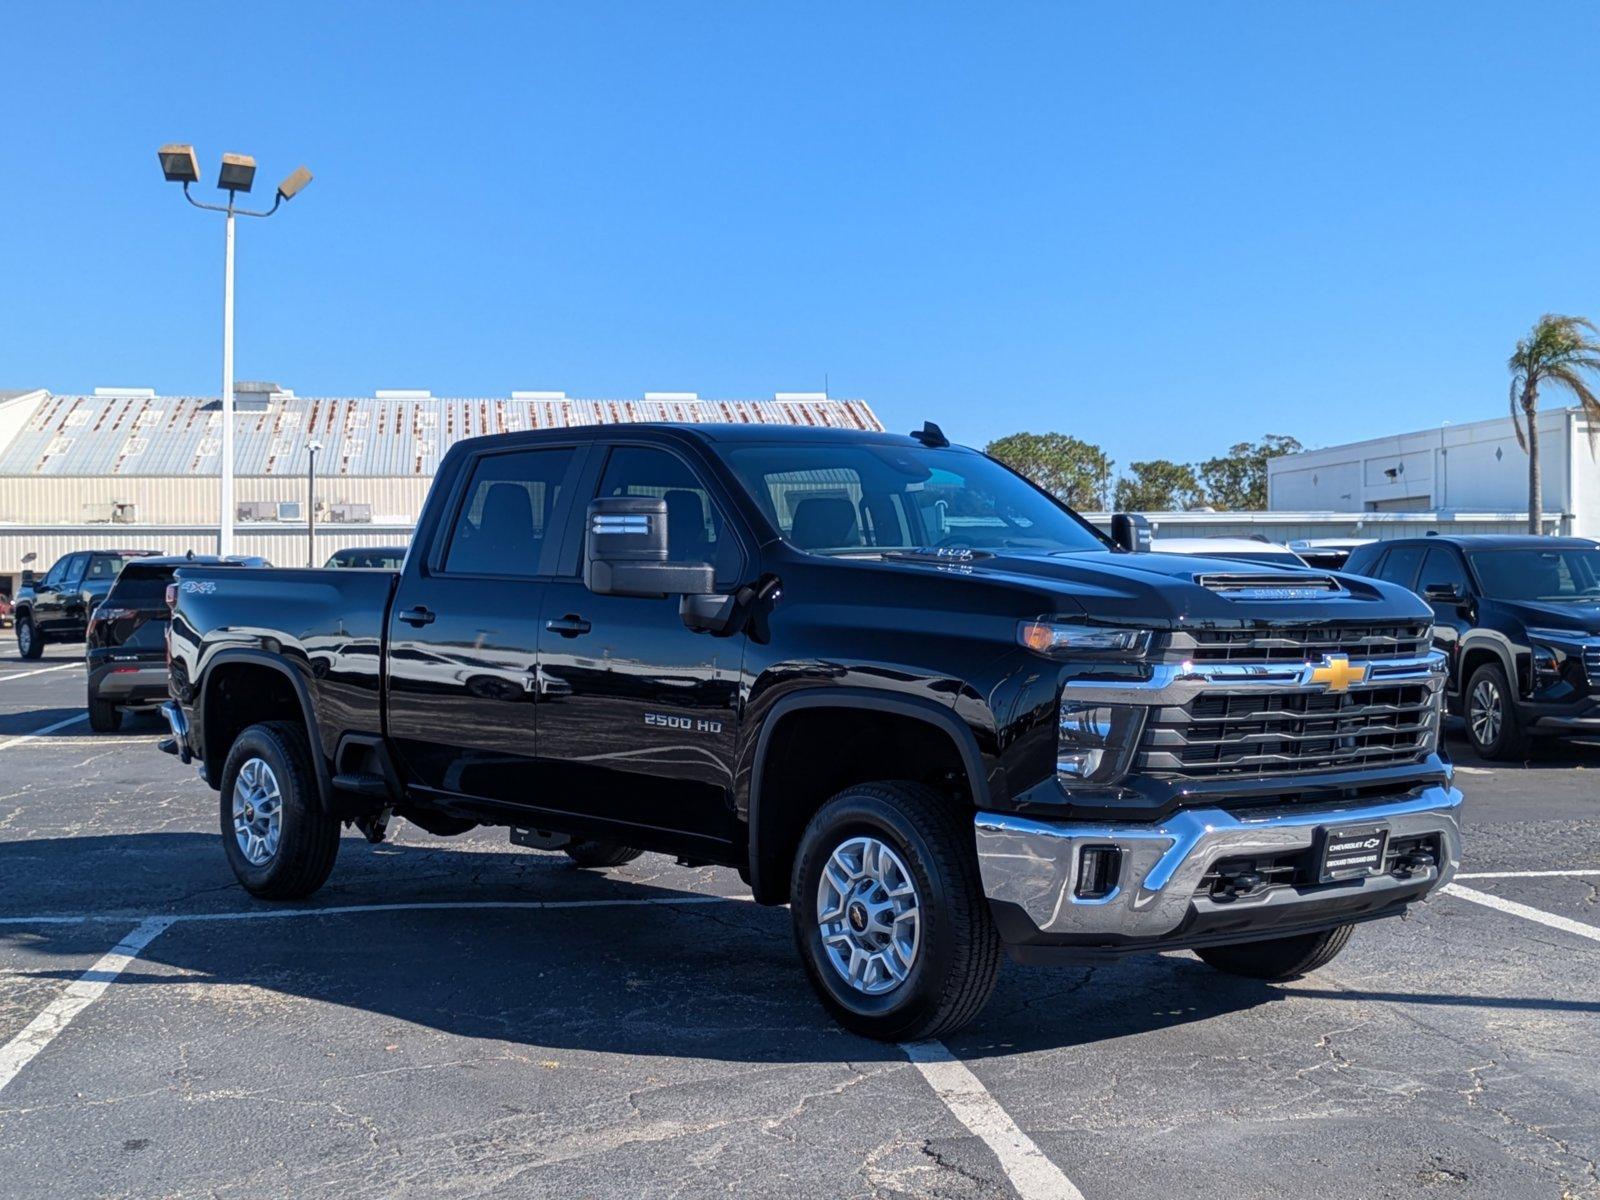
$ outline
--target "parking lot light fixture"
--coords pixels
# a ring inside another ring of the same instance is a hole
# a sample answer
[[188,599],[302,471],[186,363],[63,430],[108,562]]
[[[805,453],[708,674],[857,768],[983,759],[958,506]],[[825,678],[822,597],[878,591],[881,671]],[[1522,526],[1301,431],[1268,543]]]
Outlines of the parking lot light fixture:
[[192,145],[175,143],[162,146],[158,152],[165,179],[181,184],[185,198],[193,207],[225,214],[225,242],[223,332],[223,376],[221,398],[221,414],[218,554],[225,556],[234,554],[234,441],[233,334],[235,216],[268,217],[274,214],[284,200],[291,198],[311,182],[311,173],[303,165],[285,179],[276,191],[271,207],[264,210],[248,210],[236,207],[237,194],[251,191],[257,166],[252,156],[229,153],[223,155],[217,186],[229,193],[226,205],[199,202],[190,192],[190,185],[199,179],[198,161]]

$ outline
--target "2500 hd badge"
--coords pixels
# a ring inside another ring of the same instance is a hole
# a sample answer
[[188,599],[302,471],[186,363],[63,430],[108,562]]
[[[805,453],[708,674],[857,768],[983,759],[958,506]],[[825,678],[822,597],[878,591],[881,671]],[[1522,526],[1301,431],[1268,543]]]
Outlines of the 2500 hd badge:
[[716,734],[722,731],[722,722],[703,718],[693,718],[668,714],[654,713],[644,713],[644,723],[649,726],[662,727],[711,734]]

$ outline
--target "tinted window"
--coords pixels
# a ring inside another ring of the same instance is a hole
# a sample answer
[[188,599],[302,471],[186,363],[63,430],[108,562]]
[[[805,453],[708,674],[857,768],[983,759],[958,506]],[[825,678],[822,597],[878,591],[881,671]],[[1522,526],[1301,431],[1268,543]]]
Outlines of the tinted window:
[[1470,557],[1487,597],[1511,600],[1571,601],[1594,603],[1600,600],[1600,549],[1585,548],[1535,549],[1476,550]]
[[58,560],[50,569],[43,579],[41,587],[46,588],[57,588],[66,577],[69,570],[81,557],[77,555],[69,555]]
[[573,453],[572,448],[551,448],[485,456],[476,461],[466,497],[452,531],[444,566],[447,572],[530,576],[538,574],[544,541]]
[[1409,588],[1413,587],[1424,553],[1425,547],[1408,545],[1391,548],[1376,573],[1378,578]]
[[712,562],[715,566],[718,586],[733,586],[742,570],[742,556],[735,538],[725,531],[725,519],[702,482],[684,462],[668,451],[646,447],[618,447],[611,451],[597,492],[600,497],[639,496],[665,499],[667,509],[669,558],[677,562]]
[[150,607],[165,608],[165,588],[172,579],[173,569],[168,567],[131,566],[121,572],[108,596],[107,603],[136,608]]
[[392,548],[353,548],[336,552],[324,566],[332,568],[353,568],[398,570],[403,565],[404,551]]
[[726,455],[747,490],[793,545],[814,553],[848,553],[890,548],[932,548],[1017,549],[1048,553],[1106,549],[1105,543],[1061,506],[999,463],[969,451],[916,446],[813,443],[751,446],[730,450]]
[[89,556],[85,554],[74,554],[67,562],[64,571],[57,586],[68,591],[74,590],[81,585]]
[[118,556],[104,555],[91,556],[85,579],[89,581],[103,581],[115,579],[119,573],[125,560]]
[[1419,583],[1419,593],[1431,586],[1446,585],[1456,588],[1460,594],[1467,595],[1470,590],[1464,567],[1456,553],[1444,547],[1429,548]]

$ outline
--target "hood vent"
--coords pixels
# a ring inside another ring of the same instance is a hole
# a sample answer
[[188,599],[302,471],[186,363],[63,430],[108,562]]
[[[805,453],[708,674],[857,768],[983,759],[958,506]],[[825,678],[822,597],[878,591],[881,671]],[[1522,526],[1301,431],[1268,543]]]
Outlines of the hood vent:
[[1336,579],[1330,576],[1305,573],[1288,574],[1248,573],[1231,574],[1214,573],[1197,576],[1196,581],[1200,586],[1235,599],[1262,600],[1300,600],[1341,593],[1345,590]]

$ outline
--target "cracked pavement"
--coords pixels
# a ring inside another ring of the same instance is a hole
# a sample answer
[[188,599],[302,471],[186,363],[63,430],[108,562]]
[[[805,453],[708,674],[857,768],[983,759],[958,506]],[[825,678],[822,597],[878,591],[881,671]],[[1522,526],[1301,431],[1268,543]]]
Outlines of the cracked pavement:
[[[1005,1197],[1015,1194],[993,1153],[952,1115],[901,1052],[838,1031],[813,1001],[790,943],[787,913],[733,900],[726,905],[408,911],[173,925],[0,1093],[0,1176],[6,1197],[117,1196]],[[1406,918],[1359,929],[1346,953],[1314,976],[1277,986],[1219,975],[1184,953],[1090,967],[1005,968],[990,1009],[948,1044],[1030,1138],[1092,1200],[1186,1195],[1600,1199],[1599,944],[1445,895]],[[144,916],[256,909],[233,883],[217,843],[216,796],[155,748],[157,724],[141,718],[106,740],[77,725],[0,752],[0,916],[86,913],[108,918],[80,924],[0,924],[0,1045],[12,1037]],[[495,831],[442,840],[397,821],[395,841],[376,848],[350,836],[317,906],[393,902],[635,899],[744,894],[732,871],[682,868],[655,854],[610,872],[576,871],[559,856],[514,849]],[[1468,799],[1468,872],[1600,867],[1600,748],[1545,749],[1527,766],[1487,768],[1453,741]],[[70,716],[81,701],[83,674],[71,669],[8,682],[10,658],[0,659],[0,742]],[[1598,925],[1597,876],[1472,880],[1473,888]],[[48,665],[72,660],[76,647],[50,647]]]

